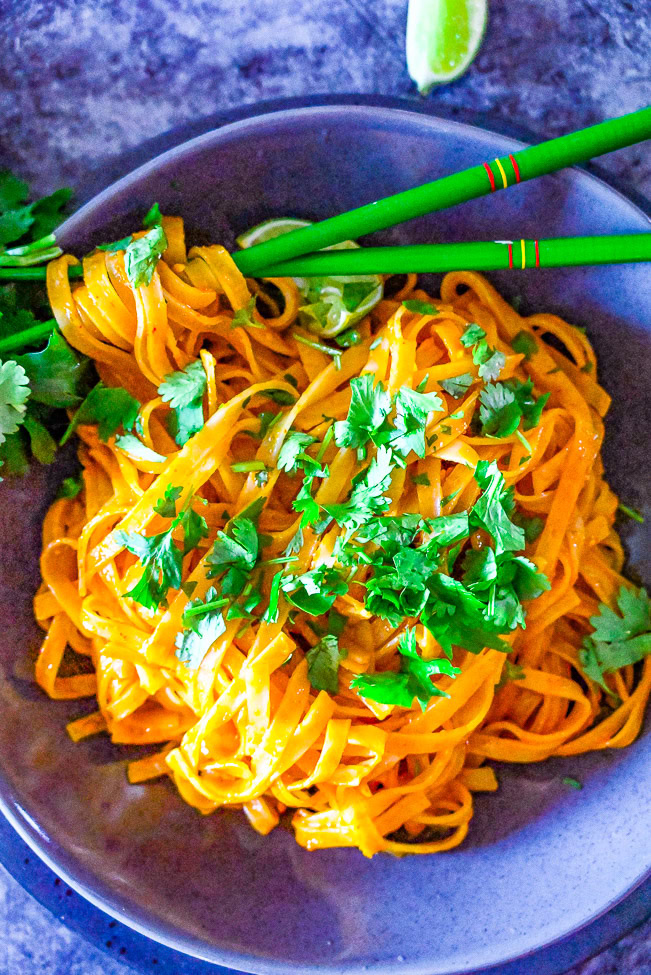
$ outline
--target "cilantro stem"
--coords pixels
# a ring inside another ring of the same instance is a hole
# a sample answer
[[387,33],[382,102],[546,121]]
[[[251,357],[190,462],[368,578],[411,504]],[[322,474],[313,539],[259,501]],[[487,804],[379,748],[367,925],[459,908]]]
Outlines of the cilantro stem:
[[221,607],[229,603],[229,599],[225,597],[223,598],[217,599],[195,606],[190,606],[185,609],[183,614],[185,618],[205,614]]
[[334,426],[332,423],[326,431],[323,440],[316,457],[316,462],[321,463],[326,450],[330,443],[334,435]]
[[[24,280],[45,281],[46,275],[46,267],[30,267],[0,266],[0,280]],[[83,268],[80,266],[73,266],[68,269],[69,278],[79,278],[83,277]]]
[[333,357],[335,367],[336,371],[341,369],[341,358],[342,352],[321,343],[315,342],[304,337],[296,333],[292,333],[293,338],[297,341],[316,350],[323,352]]
[[531,456],[531,447],[529,443],[520,430],[517,428],[515,432],[517,437],[520,442],[525,448]]
[[52,319],[45,322],[20,331],[1,340],[0,341],[0,353],[10,352],[38,342],[49,337],[56,325],[56,321]]
[[258,563],[260,566],[264,566],[278,564],[283,564],[298,561],[298,556],[284,556],[262,561]]
[[252,460],[251,461],[239,462],[231,464],[231,470],[236,473],[246,473],[256,471],[261,471],[266,470],[266,466],[262,460]]

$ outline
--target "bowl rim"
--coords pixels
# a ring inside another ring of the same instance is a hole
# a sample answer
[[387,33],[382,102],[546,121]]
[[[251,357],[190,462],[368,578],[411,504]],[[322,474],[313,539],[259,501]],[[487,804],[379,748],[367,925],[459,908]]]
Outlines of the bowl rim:
[[[376,96],[334,95],[284,99],[257,103],[222,114],[227,120],[165,149],[123,175],[86,201],[57,230],[62,242],[74,234],[90,213],[158,168],[216,139],[235,138],[248,129],[259,131],[259,123],[272,123],[277,118],[318,114],[334,116],[344,107],[353,114],[370,117],[380,110],[392,115],[422,115],[445,129],[468,130],[489,142],[497,137],[514,152],[530,143],[500,130],[499,123],[490,127],[432,112],[426,105],[399,98]],[[5,779],[0,775],[0,810],[19,836],[42,861],[93,906],[147,939],[197,960],[217,966],[254,965],[248,972],[264,972],[270,975],[287,975],[291,970],[285,962],[222,948],[209,954],[198,954],[185,935],[169,936],[157,926],[164,922],[141,921],[119,906],[122,897],[115,891],[100,895],[73,871],[59,865],[56,854],[47,849],[56,845],[18,802],[10,804],[11,792]],[[620,894],[577,928],[533,949],[474,971],[493,975],[521,975],[520,964],[538,962],[538,956],[561,947],[581,933],[598,925],[603,917],[640,892],[645,903],[651,908],[651,862],[630,888]],[[592,164],[570,167],[579,180],[600,184],[651,223],[651,202],[635,191],[619,187],[615,179]],[[601,950],[623,935],[631,927],[625,914],[603,942],[598,944],[593,940],[588,953],[570,961],[557,962],[553,968],[538,969],[539,975],[553,975]],[[362,975],[369,967],[357,961],[353,967],[330,963],[309,964],[305,970],[333,975]],[[405,964],[400,970],[404,975],[423,975],[422,963]],[[79,875],[89,871],[79,864]],[[459,973],[471,974],[464,968]]]

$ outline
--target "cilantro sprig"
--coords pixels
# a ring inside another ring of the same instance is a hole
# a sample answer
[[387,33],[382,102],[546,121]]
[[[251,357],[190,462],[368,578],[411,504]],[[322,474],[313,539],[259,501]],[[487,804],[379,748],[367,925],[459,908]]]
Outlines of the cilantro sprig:
[[207,383],[206,376],[201,360],[195,360],[182,370],[170,373],[158,387],[158,392],[164,402],[168,404],[172,411],[172,432],[178,445],[182,446],[204,426],[203,399]]
[[580,662],[586,676],[596,683],[611,697],[617,697],[605,681],[605,676],[625,666],[637,663],[651,653],[651,602],[646,590],[622,586],[617,597],[618,613],[605,604],[599,603],[599,613],[589,619],[595,631],[585,638],[579,656]]
[[418,654],[415,630],[411,628],[406,630],[399,643],[400,669],[397,673],[392,671],[373,674],[359,674],[351,682],[351,688],[357,689],[361,696],[381,703],[410,708],[415,698],[423,711],[433,697],[448,697],[449,695],[432,682],[432,678],[442,674],[453,677],[460,673],[459,669],[453,666],[448,659],[444,658],[426,661]]
[[[168,528],[154,536],[145,536],[137,533],[118,530],[114,533],[117,540],[129,551],[138,557],[144,568],[144,572],[134,587],[125,594],[148,609],[156,609],[161,605],[167,605],[167,595],[170,590],[177,590],[181,587],[183,558],[198,545],[201,540],[209,535],[206,520],[191,507],[191,497],[177,514],[176,505],[182,493],[182,487],[168,486],[163,497],[154,504],[154,511],[162,517],[172,520]],[[173,535],[177,529],[182,538],[180,545]]]

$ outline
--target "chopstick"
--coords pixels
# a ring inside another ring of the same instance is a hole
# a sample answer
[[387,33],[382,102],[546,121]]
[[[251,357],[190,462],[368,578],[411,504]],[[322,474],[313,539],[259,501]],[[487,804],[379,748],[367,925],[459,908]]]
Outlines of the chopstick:
[[647,139],[651,136],[651,106],[643,109],[539,144],[365,205],[232,254],[234,261],[245,275],[257,276],[261,270],[298,256],[324,248],[347,239],[355,239],[363,235],[470,200]]
[[327,251],[306,255],[266,267],[259,273],[265,277],[352,275],[439,272],[474,270],[516,269],[628,263],[651,261],[651,233],[500,241],[392,246]]

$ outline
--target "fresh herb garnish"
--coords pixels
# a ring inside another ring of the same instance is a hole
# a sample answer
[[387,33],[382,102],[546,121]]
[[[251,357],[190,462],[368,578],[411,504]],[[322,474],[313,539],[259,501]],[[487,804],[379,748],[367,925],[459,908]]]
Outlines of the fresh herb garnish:
[[231,326],[233,328],[239,327],[260,328],[265,327],[253,317],[256,307],[256,297],[254,294],[250,299],[245,306],[237,310],[234,315]]
[[651,603],[646,590],[622,586],[617,597],[618,614],[605,604],[599,603],[599,614],[589,618],[595,632],[584,638],[583,647],[579,654],[579,659],[586,676],[598,684],[609,696],[616,696],[605,682],[604,675],[638,662],[651,653]]
[[482,341],[486,336],[486,332],[479,326],[475,323],[471,323],[466,326],[460,340],[464,347],[469,348]]
[[522,419],[525,430],[535,427],[540,421],[542,411],[549,398],[549,392],[536,399],[533,395],[533,381],[529,378],[524,384],[514,379],[504,382],[486,385],[480,394],[480,417],[483,434],[500,438],[513,434],[518,428]]
[[162,220],[162,216],[159,205],[156,201],[150,208],[143,219],[143,226],[147,229],[161,224]]
[[200,360],[196,360],[183,369],[168,375],[158,388],[158,392],[164,402],[168,403],[173,412],[174,420],[174,432],[176,443],[181,447],[204,426],[203,398],[207,383],[205,371]]
[[381,703],[410,708],[415,698],[423,711],[433,697],[445,697],[449,696],[432,682],[431,678],[442,674],[453,677],[460,673],[459,669],[453,666],[447,658],[425,661],[418,653],[414,628],[405,631],[399,643],[400,668],[399,672],[386,672],[374,674],[360,674],[353,678],[350,687],[358,690],[361,696]]
[[529,360],[538,350],[538,345],[534,337],[529,331],[521,330],[516,335],[510,344],[516,353],[524,354],[525,360]]
[[10,360],[0,364],[0,444],[4,443],[6,437],[17,432],[18,428],[24,421],[27,407],[26,403],[30,396],[29,379],[23,367],[16,362]]
[[158,261],[167,247],[167,239],[162,226],[158,224],[142,236],[130,242],[125,251],[125,270],[130,284],[135,288],[150,284]]
[[408,311],[423,315],[434,315],[438,314],[438,310],[432,303],[416,299],[403,300],[402,304]]
[[471,385],[475,382],[475,378],[469,373],[465,373],[449,379],[442,380],[440,384],[444,391],[456,399],[463,397]]
[[98,434],[101,440],[106,441],[122,426],[125,431],[132,431],[141,404],[121,387],[108,388],[100,381],[89,393],[72,418],[59,444],[64,445],[80,424],[98,424]]
[[221,610],[228,600],[218,598],[215,588],[211,587],[207,591],[203,600],[199,598],[192,600],[184,610],[182,618],[184,630],[176,636],[176,657],[193,669],[197,668],[216,639],[225,632],[226,626]]
[[425,486],[430,487],[431,485],[428,475],[425,473],[420,474],[415,474],[411,475],[411,480],[413,484],[420,486]]
[[[182,493],[182,487],[168,486],[164,495],[154,506],[154,511],[162,517],[173,519],[169,527],[164,531],[152,536],[118,530],[114,532],[116,540],[138,558],[144,567],[144,572],[137,584],[125,594],[148,609],[157,609],[161,604],[165,606],[169,589],[180,590],[183,558],[198,545],[201,539],[208,536],[207,524],[204,518],[193,510],[190,499],[177,515],[176,504]],[[178,530],[183,537],[181,544],[177,544],[173,533]]]
[[328,633],[321,638],[318,643],[307,652],[306,657],[308,664],[308,678],[311,684],[315,689],[325,691],[333,695],[338,692],[338,671],[340,661],[346,657],[347,650],[340,647],[338,635]]

